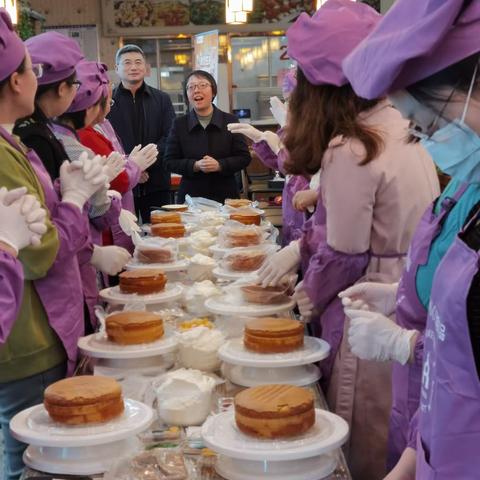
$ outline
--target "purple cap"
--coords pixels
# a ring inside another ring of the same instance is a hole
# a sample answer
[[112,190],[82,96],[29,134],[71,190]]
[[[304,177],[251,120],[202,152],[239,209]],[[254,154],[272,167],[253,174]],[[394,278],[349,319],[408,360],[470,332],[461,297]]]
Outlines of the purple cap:
[[108,92],[108,85],[109,81],[105,71],[106,65],[92,61],[81,61],[77,66],[77,79],[82,83],[68,111],[70,113],[85,110],[98,102],[102,95],[107,96]]
[[342,62],[349,53],[362,41],[381,19],[381,15],[366,4],[349,0],[329,0],[311,17],[305,13],[301,14],[293,25],[287,30],[289,56],[296,60],[309,82],[315,85],[329,84],[339,86],[349,83],[342,70]]
[[0,8],[0,77],[0,81],[4,80],[18,69],[25,57],[26,53],[25,46],[22,41],[15,32],[9,15],[4,8]]
[[462,0],[397,0],[385,17],[366,39],[360,44],[344,62],[344,72],[358,95],[371,99],[407,87],[440,71],[480,51],[480,1],[474,0],[465,7],[466,2]]
[[71,38],[57,32],[50,31],[35,36],[26,40],[25,44],[32,58],[32,63],[39,63],[43,65],[43,75],[38,81],[38,85],[47,85],[64,80],[71,76],[75,71],[77,65],[84,57],[83,53],[80,48],[77,42]]
[[284,76],[282,82],[282,95],[287,96],[291,94],[295,88],[297,84],[296,71],[296,69],[291,69],[287,71],[287,72]]

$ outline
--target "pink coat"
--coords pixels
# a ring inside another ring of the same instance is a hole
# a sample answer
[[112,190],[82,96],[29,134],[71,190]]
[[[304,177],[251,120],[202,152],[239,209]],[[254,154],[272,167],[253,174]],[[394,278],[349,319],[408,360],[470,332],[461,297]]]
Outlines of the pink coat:
[[[326,211],[326,233],[328,246],[339,254],[343,263],[348,255],[368,254],[369,259],[363,277],[357,281],[373,280],[391,282],[398,281],[404,266],[406,253],[415,228],[424,211],[439,193],[438,179],[432,160],[420,145],[407,143],[407,122],[386,100],[359,116],[363,123],[381,134],[384,144],[379,156],[366,165],[359,165],[364,154],[364,147],[358,140],[336,137],[331,141],[322,163],[321,197]],[[332,377],[328,392],[329,405],[351,425],[351,436],[346,449],[354,478],[383,479],[385,467],[388,421],[390,410],[390,385],[391,365],[362,361],[352,355],[348,347],[345,332],[349,324],[339,312],[336,299],[322,311],[320,323],[343,338],[334,360]],[[316,285],[320,292],[330,279],[320,276]]]
[[0,290],[2,294],[0,297],[0,345],[5,342],[9,335],[12,327],[17,317],[21,303],[23,294],[23,268],[21,263],[15,258],[7,252],[0,250]]

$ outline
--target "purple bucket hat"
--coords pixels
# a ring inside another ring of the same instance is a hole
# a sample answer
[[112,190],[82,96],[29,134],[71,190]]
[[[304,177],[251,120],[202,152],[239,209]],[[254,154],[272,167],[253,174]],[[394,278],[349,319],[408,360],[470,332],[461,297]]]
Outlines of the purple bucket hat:
[[68,111],[70,113],[85,110],[98,102],[102,95],[107,96],[108,90],[108,76],[106,73],[106,65],[92,61],[81,61],[76,68],[77,74],[77,79],[82,83]]
[[348,56],[343,65],[345,74],[358,95],[370,99],[405,88],[438,72],[480,51],[480,1],[474,0],[469,3],[462,0],[397,0],[383,19],[364,41]]
[[43,65],[43,75],[38,81],[38,85],[47,85],[64,80],[71,76],[75,71],[77,65],[84,57],[83,53],[80,48],[77,42],[69,37],[53,31],[49,31],[33,37],[26,40],[25,44],[32,58],[32,63],[39,63]]
[[342,70],[342,63],[345,58],[372,30],[381,18],[380,14],[366,4],[349,0],[329,0],[311,17],[305,13],[301,14],[294,24],[287,31],[289,56],[296,61],[310,83],[317,85],[323,85],[327,84],[339,86],[346,85],[348,81]]
[[18,69],[25,57],[26,53],[25,45],[15,32],[9,15],[4,8],[0,8],[0,81],[4,80]]

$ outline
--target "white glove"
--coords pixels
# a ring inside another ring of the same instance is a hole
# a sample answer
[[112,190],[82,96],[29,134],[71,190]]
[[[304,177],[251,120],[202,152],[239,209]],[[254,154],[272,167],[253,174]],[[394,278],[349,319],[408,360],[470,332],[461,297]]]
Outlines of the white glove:
[[129,156],[130,159],[136,163],[141,171],[143,172],[153,164],[157,161],[158,153],[158,149],[157,145],[151,143],[142,148],[141,145],[137,145],[132,151]]
[[111,199],[112,197],[108,195],[109,189],[108,191],[108,187],[104,187],[99,190],[94,194],[90,197],[90,205],[98,209],[101,208],[105,207],[105,208],[111,203]]
[[273,132],[267,130],[267,131],[263,132],[262,137],[262,138],[269,146],[272,151],[277,155],[283,146],[280,139],[278,135]]
[[125,160],[124,156],[117,152],[112,152],[104,161],[104,171],[107,176],[109,183],[114,179],[124,170],[125,166]]
[[301,316],[301,320],[308,323],[311,319],[314,306],[310,298],[307,293],[303,287],[303,280],[295,288],[294,293],[292,297],[296,303],[299,309]]
[[247,123],[231,123],[227,124],[227,128],[231,133],[236,134],[242,134],[249,138],[255,143],[259,143],[263,138],[263,132],[262,132],[251,125]]
[[132,236],[133,232],[137,232],[137,233],[141,232],[141,229],[137,223],[138,219],[133,213],[127,210],[122,209],[119,216],[119,224],[123,232],[128,236]]
[[349,309],[370,310],[389,316],[395,312],[398,287],[398,283],[389,284],[374,282],[367,282],[357,284],[337,294],[342,300],[344,307]]
[[282,147],[280,139],[274,132],[268,131],[263,132],[257,129],[251,125],[246,123],[231,123],[227,125],[227,129],[234,134],[242,134],[251,139],[254,143],[258,143],[263,140],[266,142],[274,153],[277,154]]
[[386,361],[393,360],[399,362],[403,365],[407,363],[411,355],[412,347],[412,339],[418,332],[415,330],[408,330],[401,327],[387,317],[379,313],[371,312],[362,310],[346,309],[345,314],[352,320],[348,332],[348,339],[352,353],[364,360],[371,360]]
[[95,268],[104,273],[112,276],[117,274],[122,271],[125,266],[131,258],[130,254],[126,249],[116,246],[104,246],[102,247],[95,245],[93,253],[90,262]]
[[299,242],[293,240],[290,244],[278,252],[268,257],[258,272],[258,277],[263,287],[270,286],[274,286],[279,284],[284,276],[298,269],[301,260]]
[[286,126],[287,120],[287,108],[285,104],[276,96],[270,98],[270,110],[273,116],[282,128]]
[[60,168],[60,185],[62,196],[62,201],[76,205],[81,210],[86,202],[94,193],[108,184],[107,177],[103,170],[103,163],[100,157],[97,156],[90,160],[87,153],[83,152],[80,156],[79,160],[72,162],[65,161]]
[[29,245],[39,245],[41,237],[47,230],[45,223],[47,213],[40,205],[39,201],[32,195],[26,195],[27,189],[23,187],[8,191],[3,186],[0,190],[0,240],[13,248],[16,252]]

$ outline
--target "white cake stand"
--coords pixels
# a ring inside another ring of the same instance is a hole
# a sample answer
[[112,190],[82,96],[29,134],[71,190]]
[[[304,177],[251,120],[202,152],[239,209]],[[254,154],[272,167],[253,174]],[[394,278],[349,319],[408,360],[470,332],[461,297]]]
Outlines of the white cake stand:
[[229,380],[238,385],[249,387],[270,383],[293,384],[299,386],[309,385],[319,380],[321,376],[320,369],[312,363],[325,359],[330,354],[330,345],[322,339],[306,336],[302,348],[287,353],[265,354],[249,351],[244,347],[243,338],[235,338],[227,341],[219,350],[218,354],[223,363],[222,371]]
[[230,480],[245,480],[249,479],[274,480],[318,480],[324,478],[333,472],[337,463],[334,451],[344,443],[348,436],[348,424],[340,417],[324,410],[316,409],[316,421],[314,426],[303,435],[289,439],[281,440],[264,440],[248,436],[239,431],[235,422],[233,409],[208,418],[202,428],[202,437],[207,446],[223,456],[219,460],[218,471],[221,475]]
[[224,269],[220,267],[216,267],[212,272],[214,276],[221,280],[235,281],[236,280],[243,279],[247,280],[250,278],[255,279],[259,270],[248,272],[243,272],[229,271]]
[[78,346],[81,352],[90,357],[108,359],[135,359],[159,356],[175,351],[177,347],[177,341],[172,331],[166,329],[164,336],[158,340],[150,343],[131,345],[122,345],[116,344],[108,340],[107,335],[103,332],[95,333],[85,337],[81,337],[78,341]]
[[161,292],[147,295],[127,294],[120,292],[119,286],[106,288],[100,291],[99,294],[102,299],[111,304],[125,304],[129,303],[140,302],[146,305],[152,305],[176,301],[182,296],[183,288],[179,283],[167,283],[165,289]]
[[168,369],[174,364],[174,358],[172,354],[177,348],[177,340],[171,330],[166,329],[164,337],[154,342],[144,344],[130,345],[119,345],[109,341],[104,332],[95,333],[85,337],[81,337],[78,342],[78,348],[84,355],[98,359],[95,369],[96,374],[109,376],[118,379],[125,377],[126,374],[137,374],[145,376],[155,376]]
[[57,423],[50,418],[43,405],[37,405],[25,410],[14,416],[10,423],[10,430],[16,439],[30,445],[24,454],[24,460],[27,465],[33,468],[50,473],[61,474],[74,474],[87,475],[105,472],[120,454],[130,452],[138,445],[135,435],[147,429],[153,419],[153,410],[142,403],[129,399],[125,399],[125,411],[121,416],[103,424],[68,426]]
[[289,312],[295,306],[295,302],[291,300],[285,303],[268,305],[246,303],[241,305],[235,305],[229,302],[225,295],[207,299],[204,306],[212,313],[220,315],[237,315],[257,317],[265,316]]
[[150,263],[148,264],[136,262],[134,259],[125,265],[126,270],[159,270],[159,269],[165,272],[165,273],[185,270],[188,268],[189,262],[186,260],[179,260],[175,262],[167,263]]

